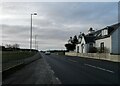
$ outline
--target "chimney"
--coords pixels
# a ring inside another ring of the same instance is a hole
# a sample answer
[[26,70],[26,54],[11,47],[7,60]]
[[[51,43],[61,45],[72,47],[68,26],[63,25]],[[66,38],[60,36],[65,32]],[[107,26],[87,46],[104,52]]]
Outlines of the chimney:
[[92,26],[88,31],[88,33],[91,33],[95,31],[96,30],[93,30]]

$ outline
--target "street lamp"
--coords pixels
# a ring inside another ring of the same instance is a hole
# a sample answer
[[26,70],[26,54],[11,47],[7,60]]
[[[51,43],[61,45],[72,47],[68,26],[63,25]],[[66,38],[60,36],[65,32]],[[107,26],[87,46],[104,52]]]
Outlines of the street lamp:
[[38,15],[36,14],[38,13],[34,13],[32,14],[31,15],[31,22],[30,35],[30,52],[32,48],[32,15]]
[[36,42],[37,35],[35,35],[35,49],[37,49],[37,40]]

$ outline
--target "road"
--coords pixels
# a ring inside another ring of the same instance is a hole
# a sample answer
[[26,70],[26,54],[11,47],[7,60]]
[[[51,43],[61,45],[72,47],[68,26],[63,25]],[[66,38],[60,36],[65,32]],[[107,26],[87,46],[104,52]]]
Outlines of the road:
[[120,63],[108,62],[110,61],[104,61],[92,59],[76,57],[67,56],[51,55],[53,54],[49,55],[46,55],[42,53],[42,55],[44,58],[48,63],[53,71],[54,71],[55,75],[56,76],[58,77],[62,84],[118,84],[120,82],[119,77],[120,73],[118,68],[119,68],[118,64]]
[[14,73],[9,76],[4,80],[2,81],[3,85],[4,86],[6,84],[47,84],[58,83],[55,78],[57,78],[53,76],[55,75],[50,71],[49,65],[48,67],[47,64],[43,58],[41,58],[37,60],[28,64],[20,69],[21,70],[18,70]]

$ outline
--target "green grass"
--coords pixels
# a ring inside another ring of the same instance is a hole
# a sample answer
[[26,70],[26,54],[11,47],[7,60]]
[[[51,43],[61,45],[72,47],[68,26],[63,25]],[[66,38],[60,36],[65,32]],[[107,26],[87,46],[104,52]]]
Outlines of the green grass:
[[0,60],[2,57],[2,70],[4,70],[19,64],[23,62],[24,59],[34,56],[37,52],[30,51],[32,52],[26,51],[2,51],[2,53],[0,53]]
[[9,62],[23,59],[31,57],[36,54],[36,52],[22,51],[3,51],[2,54],[2,62],[4,63],[5,62]]

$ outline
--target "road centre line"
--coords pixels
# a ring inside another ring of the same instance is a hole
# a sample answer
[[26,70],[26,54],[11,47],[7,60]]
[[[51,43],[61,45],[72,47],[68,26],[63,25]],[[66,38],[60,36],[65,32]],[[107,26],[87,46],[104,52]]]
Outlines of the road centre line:
[[69,59],[69,61],[76,62],[77,62],[77,61]]
[[59,78],[57,77],[56,78],[59,82]]
[[59,83],[57,84],[62,84],[59,78],[57,76],[56,79]]
[[105,71],[112,73],[113,73],[115,72],[107,69],[106,69],[99,67],[93,65],[87,64],[83,64],[90,67],[92,67],[98,69]]
[[51,72],[54,74],[55,73],[51,68]]

